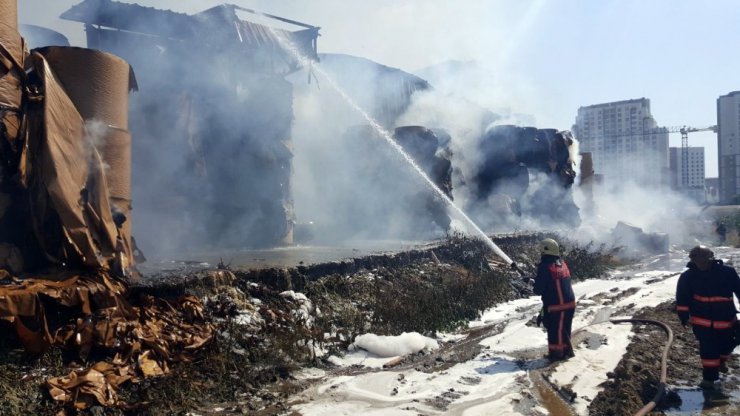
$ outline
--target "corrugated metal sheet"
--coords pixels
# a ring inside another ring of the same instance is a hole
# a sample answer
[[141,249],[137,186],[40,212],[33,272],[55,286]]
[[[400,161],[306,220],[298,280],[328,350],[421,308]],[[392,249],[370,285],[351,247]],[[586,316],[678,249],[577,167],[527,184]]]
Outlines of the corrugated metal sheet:
[[239,19],[233,6],[224,5],[215,7],[194,15],[190,15],[109,0],[86,0],[61,14],[63,19],[122,30],[174,39],[225,46],[229,43],[249,49],[264,49],[288,53],[278,36],[291,41],[307,57],[314,60],[318,59],[315,48],[315,41],[318,36],[319,27],[311,27],[294,32],[272,28],[256,23]]

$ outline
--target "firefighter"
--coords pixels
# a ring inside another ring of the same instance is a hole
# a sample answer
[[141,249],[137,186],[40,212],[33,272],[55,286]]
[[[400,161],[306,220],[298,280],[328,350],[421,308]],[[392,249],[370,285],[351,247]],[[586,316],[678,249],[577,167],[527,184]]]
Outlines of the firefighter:
[[553,361],[566,359],[574,356],[571,340],[571,328],[576,305],[575,298],[571,284],[570,273],[567,265],[560,255],[560,247],[555,240],[548,238],[540,242],[541,257],[533,289],[534,293],[542,296],[543,306],[542,319],[548,335],[548,358]]
[[676,300],[676,310],[682,325],[691,324],[695,336],[699,342],[699,350],[703,371],[703,379],[699,386],[703,389],[714,389],[715,383],[719,378],[719,373],[727,371],[727,361],[735,346],[733,327],[737,318],[733,295],[740,297],[740,279],[734,268],[723,265],[722,260],[715,260],[713,252],[706,247],[700,245],[691,249],[689,253],[690,262],[686,265],[689,269],[682,273],[677,283]]

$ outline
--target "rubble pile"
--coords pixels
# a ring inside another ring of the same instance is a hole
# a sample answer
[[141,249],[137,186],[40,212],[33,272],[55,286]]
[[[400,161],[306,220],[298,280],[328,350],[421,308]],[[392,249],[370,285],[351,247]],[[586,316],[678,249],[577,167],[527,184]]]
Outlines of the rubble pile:
[[64,377],[52,378],[47,381],[53,400],[73,403],[75,408],[85,408],[93,404],[108,406],[121,406],[115,391],[125,382],[138,382],[144,378],[161,376],[170,372],[169,364],[192,360],[198,350],[213,338],[213,326],[204,320],[202,304],[198,298],[186,297],[170,302],[150,297],[143,300],[141,307],[128,307],[122,313],[121,308],[99,309],[90,319],[78,320],[77,324],[62,328],[57,334],[57,343],[67,350],[76,348],[82,357],[96,349],[98,353],[114,357],[110,360],[96,361],[89,369],[76,370]]
[[612,244],[618,246],[622,249],[620,254],[626,258],[638,258],[645,255],[667,255],[670,249],[669,238],[668,234],[662,233],[650,233],[646,232],[641,228],[623,221],[619,221],[611,232]]
[[[420,166],[423,171],[428,175],[433,183],[451,200],[453,199],[452,190],[452,174],[451,151],[449,147],[450,135],[443,131],[434,131],[421,126],[405,126],[394,129],[394,139]],[[427,212],[431,217],[433,222],[442,230],[446,232],[450,229],[450,219],[446,212],[446,204],[435,194],[425,189],[408,198],[423,206],[418,209],[412,209],[411,212]]]
[[169,372],[169,364],[190,360],[198,350],[212,339],[214,328],[204,317],[202,303],[196,297],[184,296],[170,302],[145,295],[133,303],[125,298],[126,285],[102,272],[95,274],[68,276],[47,276],[58,280],[12,278],[6,274],[0,286],[0,320],[9,324],[0,328],[13,330],[28,353],[38,355],[55,346],[74,356],[74,362],[89,363],[87,368],[75,369],[69,375],[46,380],[52,397],[56,401],[69,402],[79,409],[95,404],[115,407],[120,404],[115,393],[119,386],[127,381],[136,382],[143,378],[160,376]]
[[[428,334],[438,330],[451,330],[478,316],[481,311],[506,300],[520,297],[520,291],[510,285],[513,272],[506,264],[496,264],[487,258],[488,251],[482,242],[463,238],[450,238],[446,242],[424,250],[399,254],[355,259],[351,263],[306,266],[283,271],[281,275],[290,277],[280,281],[280,288],[269,284],[268,277],[261,282],[259,273],[235,272],[237,293],[220,289],[208,295],[208,307],[231,312],[231,319],[224,316],[223,325],[215,344],[225,343],[228,347],[222,349],[226,361],[235,363],[240,372],[232,375],[249,381],[251,394],[241,395],[244,388],[236,382],[224,393],[215,386],[209,386],[214,395],[229,397],[225,408],[257,414],[264,406],[285,404],[286,393],[300,388],[300,381],[292,381],[283,372],[299,366],[314,365],[321,367],[332,366],[332,355],[343,355],[360,334],[396,335],[407,330]],[[585,247],[563,240],[567,258],[574,274],[580,278],[599,277],[606,269],[605,264],[612,264],[611,252],[599,247]],[[532,260],[540,257],[536,244],[544,235],[513,235],[495,240],[504,249],[517,254],[517,261],[529,263],[528,273],[534,273]],[[214,277],[210,274],[202,279],[211,287]],[[260,369],[259,381],[252,381],[259,375],[251,373],[255,367]],[[276,375],[272,381],[264,379],[264,375]],[[210,370],[202,377],[215,378]],[[187,283],[188,291],[196,285]],[[240,363],[250,363],[243,369]],[[259,387],[265,382],[271,387]],[[228,299],[235,299],[230,307]]]
[[[483,226],[507,225],[521,215],[526,215],[550,226],[576,227],[580,222],[579,210],[574,202],[571,188],[575,179],[575,142],[570,132],[509,125],[500,125],[489,128],[479,145],[483,163],[467,185],[473,187],[475,198],[468,208]],[[492,206],[495,213],[492,219],[489,211]],[[474,215],[481,212],[487,215]]]
[[[43,379],[51,396],[71,407],[114,406],[124,409],[145,405],[152,414],[169,414],[198,409],[224,401],[245,403],[242,408],[254,411],[282,401],[286,391],[296,389],[289,377],[295,369],[309,365],[327,366],[329,354],[342,354],[360,333],[395,334],[405,331],[429,332],[454,328],[494,304],[522,295],[510,282],[514,273],[507,265],[494,263],[482,241],[453,237],[445,243],[412,252],[356,259],[351,262],[303,266],[287,270],[238,271],[210,270],[187,276],[165,276],[136,283],[129,290],[119,281],[107,275],[77,275],[50,281],[6,278],[0,298],[19,299],[18,304],[29,304],[17,319],[37,338],[45,338],[52,351],[62,351],[67,366],[51,371],[22,367],[13,379],[29,376]],[[564,242],[567,258],[574,274],[609,260],[609,253]],[[538,256],[536,244],[543,235],[513,235],[495,240],[504,249],[517,253],[516,261],[529,264]],[[7,319],[0,319],[0,330],[16,331]],[[33,300],[27,292],[38,289]],[[13,308],[1,303],[3,312]],[[35,315],[38,304],[44,313]],[[7,408],[0,400],[0,412]],[[42,330],[45,318],[48,331]],[[599,275],[588,271],[588,277]]]

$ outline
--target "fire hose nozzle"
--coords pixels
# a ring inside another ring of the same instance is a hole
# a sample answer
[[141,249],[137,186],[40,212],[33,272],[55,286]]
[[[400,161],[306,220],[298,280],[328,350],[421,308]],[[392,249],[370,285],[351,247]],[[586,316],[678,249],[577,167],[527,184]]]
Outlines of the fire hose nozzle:
[[516,262],[512,262],[511,264],[511,268],[516,271],[522,276],[526,275],[525,274],[524,272]]

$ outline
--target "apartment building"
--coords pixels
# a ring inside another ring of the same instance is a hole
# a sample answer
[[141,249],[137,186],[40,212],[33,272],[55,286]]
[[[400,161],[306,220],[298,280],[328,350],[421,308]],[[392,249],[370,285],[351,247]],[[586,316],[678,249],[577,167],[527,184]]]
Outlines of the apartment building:
[[580,151],[592,153],[595,172],[603,175],[607,185],[632,182],[645,186],[657,188],[668,187],[669,180],[668,131],[658,126],[650,111],[650,99],[641,98],[580,107],[572,129],[580,145]]

